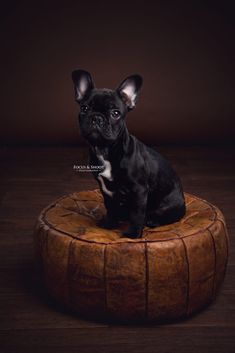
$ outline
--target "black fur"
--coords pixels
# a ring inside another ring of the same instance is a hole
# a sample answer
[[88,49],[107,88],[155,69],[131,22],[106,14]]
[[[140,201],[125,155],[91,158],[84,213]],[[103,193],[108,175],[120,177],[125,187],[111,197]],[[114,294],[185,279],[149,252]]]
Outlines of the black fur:
[[[179,178],[168,161],[157,152],[144,144],[128,132],[125,121],[125,116],[128,111],[134,108],[142,83],[142,78],[138,75],[133,75],[124,80],[116,90],[102,89],[96,89],[89,73],[83,70],[75,70],[72,74],[75,90],[75,97],[80,105],[79,122],[82,135],[89,143],[90,161],[91,165],[103,165],[105,160],[109,162],[111,166],[112,178],[101,176],[99,170],[93,173],[99,184],[104,200],[107,211],[106,217],[99,224],[107,228],[115,228],[120,220],[128,220],[130,224],[129,229],[123,235],[134,238],[141,237],[144,226],[154,227],[175,222],[181,219],[185,213],[185,201],[182,186]],[[102,184],[104,184],[107,192],[103,191]]]

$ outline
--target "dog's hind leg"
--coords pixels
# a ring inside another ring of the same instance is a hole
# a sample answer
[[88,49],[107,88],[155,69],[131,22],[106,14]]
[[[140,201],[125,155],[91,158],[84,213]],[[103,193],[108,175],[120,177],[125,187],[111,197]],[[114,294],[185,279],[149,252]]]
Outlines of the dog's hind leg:
[[171,197],[174,195],[170,194],[165,198],[164,199],[156,209],[151,211],[147,212],[145,225],[149,227],[155,227],[159,226],[173,223],[178,221],[185,215],[186,209],[184,199],[180,197],[177,195],[179,197]]

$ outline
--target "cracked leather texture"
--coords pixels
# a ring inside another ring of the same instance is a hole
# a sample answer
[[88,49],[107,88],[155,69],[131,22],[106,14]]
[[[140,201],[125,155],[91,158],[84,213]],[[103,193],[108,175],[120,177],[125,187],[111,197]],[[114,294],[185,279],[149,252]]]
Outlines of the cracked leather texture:
[[173,224],[154,228],[145,227],[142,239],[132,239],[121,237],[128,224],[122,223],[118,229],[108,230],[101,228],[96,225],[106,212],[104,206],[102,196],[98,189],[70,194],[57,200],[42,211],[36,223],[34,235],[37,258],[47,289],[54,300],[74,312],[92,318],[96,318],[126,321],[159,321],[170,320],[188,316],[204,307],[214,299],[224,278],[228,259],[228,236],[224,218],[220,210],[212,204],[193,195],[185,193],[186,207],[186,214],[180,221]]

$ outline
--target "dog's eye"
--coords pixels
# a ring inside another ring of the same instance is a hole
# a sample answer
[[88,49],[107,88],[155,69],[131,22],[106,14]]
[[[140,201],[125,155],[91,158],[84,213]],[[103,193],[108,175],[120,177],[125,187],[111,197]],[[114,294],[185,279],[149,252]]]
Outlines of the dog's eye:
[[112,110],[111,113],[111,117],[115,119],[119,119],[121,115],[120,111],[118,110]]
[[86,113],[88,110],[88,106],[86,105],[81,105],[80,110],[81,112]]

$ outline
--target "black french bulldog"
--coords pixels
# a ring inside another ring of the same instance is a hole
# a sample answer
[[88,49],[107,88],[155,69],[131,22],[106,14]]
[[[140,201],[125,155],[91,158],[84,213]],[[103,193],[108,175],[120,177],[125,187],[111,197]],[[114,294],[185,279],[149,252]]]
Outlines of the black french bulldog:
[[106,217],[98,224],[109,229],[117,227],[119,221],[129,220],[129,229],[122,234],[127,237],[136,238],[142,237],[143,226],[154,227],[175,222],[181,219],[185,213],[185,201],[182,186],[179,178],[167,160],[154,150],[146,146],[127,131],[125,120],[126,113],[135,107],[136,102],[142,83],[142,78],[138,75],[129,76],[122,82],[116,90],[95,88],[91,75],[86,70],[74,70],[72,74],[75,90],[75,99],[80,105],[79,123],[82,135],[89,143],[90,163],[94,165],[103,166],[102,170],[92,172],[99,184],[107,211]]

